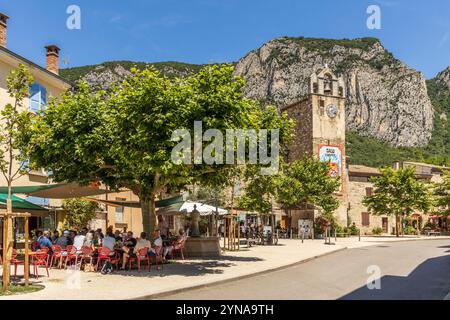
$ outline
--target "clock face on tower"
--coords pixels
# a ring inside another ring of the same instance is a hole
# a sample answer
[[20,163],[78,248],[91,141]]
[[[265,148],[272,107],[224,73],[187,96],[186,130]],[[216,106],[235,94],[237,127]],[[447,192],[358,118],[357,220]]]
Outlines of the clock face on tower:
[[335,105],[328,105],[326,109],[327,115],[331,118],[335,118],[338,114],[339,110],[338,109]]

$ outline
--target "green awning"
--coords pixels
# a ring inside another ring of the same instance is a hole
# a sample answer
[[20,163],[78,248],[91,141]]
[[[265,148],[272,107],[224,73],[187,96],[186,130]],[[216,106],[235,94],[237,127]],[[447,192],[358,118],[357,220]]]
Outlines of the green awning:
[[[34,204],[25,200],[14,195],[12,195],[12,201],[13,211],[16,212],[38,211],[44,212],[48,212],[48,210],[40,206]],[[0,209],[6,209],[7,199],[8,198],[7,194],[1,193],[0,194]]]

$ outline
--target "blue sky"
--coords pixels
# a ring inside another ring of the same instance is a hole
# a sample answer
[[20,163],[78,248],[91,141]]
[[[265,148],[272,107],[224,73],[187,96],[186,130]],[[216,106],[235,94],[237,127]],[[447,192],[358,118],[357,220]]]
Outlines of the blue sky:
[[[192,63],[201,63],[235,61],[251,50],[257,48],[270,39],[282,36],[297,36],[334,38],[379,37],[387,49],[404,62],[422,72],[429,78],[450,65],[450,1],[446,0],[339,0],[306,1],[302,0],[120,0],[47,0],[43,1],[29,0],[16,0],[0,3],[0,11],[10,16],[8,28],[8,48],[42,65],[45,64],[43,45],[54,43],[61,47],[63,60],[69,66],[79,66],[113,60],[126,60],[154,62],[171,60]],[[369,30],[366,26],[367,15],[366,10],[370,4],[380,4],[382,15],[382,30]],[[66,28],[67,8],[71,3],[81,7],[81,30],[70,30]]]

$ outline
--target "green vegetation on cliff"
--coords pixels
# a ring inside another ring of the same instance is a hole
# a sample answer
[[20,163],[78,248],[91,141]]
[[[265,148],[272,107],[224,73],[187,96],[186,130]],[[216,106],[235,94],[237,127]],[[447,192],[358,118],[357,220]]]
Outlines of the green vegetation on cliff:
[[115,67],[122,66],[125,70],[129,70],[134,67],[140,70],[142,70],[150,66],[152,66],[162,73],[161,74],[170,78],[180,75],[184,75],[184,76],[198,72],[204,65],[199,65],[176,62],[170,61],[166,62],[148,63],[144,62],[122,61],[110,61],[112,62],[107,62],[97,65],[90,65],[86,66],[62,69],[60,72],[61,76],[73,83],[84,77],[90,72],[102,67],[106,69],[114,70]]

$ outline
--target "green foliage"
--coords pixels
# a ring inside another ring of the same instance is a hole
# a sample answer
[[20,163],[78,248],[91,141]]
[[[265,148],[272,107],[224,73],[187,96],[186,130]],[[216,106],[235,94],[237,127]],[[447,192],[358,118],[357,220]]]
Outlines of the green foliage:
[[348,131],[346,134],[347,154],[350,164],[366,165],[372,167],[379,167],[390,166],[395,161],[413,161],[426,162],[422,149],[417,148],[407,148],[403,147],[399,148],[394,147],[388,143],[372,138],[361,136],[356,133]]
[[427,163],[428,162],[432,164],[450,166],[450,92],[448,88],[434,80],[427,81],[428,93],[435,110],[434,121],[434,128],[432,137],[429,144],[425,149]]
[[382,235],[384,232],[383,228],[379,227],[374,228],[372,230],[372,234],[375,235]]
[[380,42],[379,39],[370,37],[354,39],[334,39],[316,38],[294,37],[284,37],[279,40],[282,41],[293,41],[301,46],[313,51],[328,51],[332,50],[336,46],[341,46],[347,48],[353,48],[360,49],[364,51],[370,50],[375,44]]
[[188,200],[194,201],[211,204],[211,205],[215,205],[217,199],[217,204],[220,208],[226,205],[226,199],[223,187],[222,188],[210,186],[204,186],[195,184],[189,191],[190,191],[189,195],[187,199]]
[[339,207],[339,201],[335,198],[334,193],[338,191],[340,186],[340,180],[329,177],[328,174],[329,169],[327,164],[312,158],[307,158],[290,164],[283,165],[283,173],[277,180],[277,202],[287,207],[296,207],[303,204],[311,204],[317,206],[326,214],[330,214]]
[[404,234],[407,235],[417,235],[417,231],[414,227],[410,226],[407,226],[403,231]]
[[395,216],[397,225],[397,236],[399,229],[399,217],[403,215],[407,217],[416,210],[428,212],[431,204],[427,186],[416,178],[414,166],[403,169],[395,170],[391,168],[381,169],[382,176],[370,178],[374,186],[374,190],[373,195],[364,199],[363,203],[369,210],[371,214],[378,215],[382,215]]
[[73,181],[86,184],[92,181],[101,181],[114,190],[125,187],[133,191],[141,199],[144,231],[151,232],[155,226],[155,201],[161,192],[176,191],[188,184],[196,182],[206,186],[211,185],[218,187],[228,185],[238,170],[236,166],[197,164],[193,165],[177,164],[172,161],[172,150],[179,143],[172,140],[172,133],[179,129],[188,130],[193,138],[194,121],[203,121],[203,131],[214,128],[224,132],[228,129],[258,128],[262,125],[276,121],[272,109],[262,110],[258,102],[244,97],[243,93],[244,81],[234,75],[234,68],[230,65],[217,66],[213,65],[204,68],[197,73],[182,79],[162,77],[154,68],[142,70],[132,69],[132,75],[108,93],[102,91],[92,92],[84,82],[73,92],[66,93],[61,100],[50,103],[44,116],[35,120],[32,131],[32,162],[51,170],[55,181]]
[[103,64],[61,69],[59,74],[64,78],[73,83],[77,82],[91,72],[98,69],[100,73],[103,70],[111,70],[113,73],[116,66],[122,66],[126,71],[135,68],[142,71],[148,68],[153,68],[159,71],[163,75],[167,77],[172,78],[191,75],[200,71],[203,66],[201,65],[189,64],[170,61],[166,62],[148,63],[144,62],[122,61],[113,61],[109,62],[101,63]]
[[432,189],[432,196],[433,204],[435,208],[435,213],[439,215],[446,216],[450,216],[450,171],[445,171],[441,182],[434,183]]
[[22,285],[12,285],[8,286],[8,288],[6,292],[4,291],[2,287],[2,283],[0,283],[0,296],[7,296],[25,294],[36,292],[43,290],[45,287],[41,285],[31,285],[28,287],[26,287]]
[[87,226],[96,216],[96,212],[98,208],[98,204],[95,202],[78,199],[69,199],[63,201],[62,207],[66,212],[64,223],[64,229],[71,230],[76,230],[78,231]]

